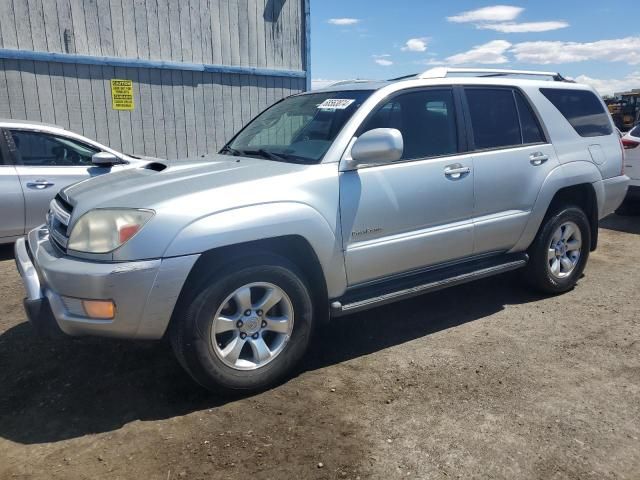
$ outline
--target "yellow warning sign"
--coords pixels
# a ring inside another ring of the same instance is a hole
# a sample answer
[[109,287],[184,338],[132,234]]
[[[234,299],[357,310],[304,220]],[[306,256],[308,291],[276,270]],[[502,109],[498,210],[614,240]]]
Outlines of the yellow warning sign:
[[112,108],[115,110],[134,110],[133,80],[114,79],[111,79]]

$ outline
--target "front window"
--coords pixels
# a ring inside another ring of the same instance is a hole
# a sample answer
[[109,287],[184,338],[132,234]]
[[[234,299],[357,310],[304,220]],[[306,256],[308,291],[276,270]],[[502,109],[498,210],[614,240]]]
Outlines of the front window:
[[68,138],[56,136],[50,134],[20,130],[12,130],[11,133],[13,142],[15,146],[16,163],[25,166],[92,166],[92,156],[100,150]]
[[262,113],[251,122],[226,146],[222,149],[221,153],[265,158],[273,160],[303,163],[319,163],[344,125],[373,91],[360,91],[343,91],[306,94],[290,97],[276,104]]
[[402,160],[408,160],[450,155],[458,153],[457,130],[453,93],[451,89],[428,89],[399,94],[378,108],[361,129],[362,133],[379,128],[391,128],[399,130],[402,134],[404,147]]

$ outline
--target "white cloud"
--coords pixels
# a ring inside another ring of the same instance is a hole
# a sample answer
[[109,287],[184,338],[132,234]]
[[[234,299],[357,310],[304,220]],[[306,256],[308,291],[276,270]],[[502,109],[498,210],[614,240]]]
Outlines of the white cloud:
[[589,85],[596,89],[600,95],[612,95],[613,93],[625,91],[636,88],[640,85],[640,71],[638,71],[625,76],[627,77],[612,79],[603,79],[593,78],[585,75],[581,75],[575,78],[576,81],[580,83],[584,83]]
[[466,52],[460,53],[446,58],[444,63],[452,65],[473,64],[500,64],[507,63],[508,59],[505,54],[511,46],[511,43],[503,40],[495,40],[484,44],[475,46]]
[[497,5],[480,8],[475,10],[466,11],[454,16],[447,17],[448,22],[463,23],[488,22],[499,22],[512,21],[520,15],[524,10],[524,8],[504,5]]
[[555,64],[593,60],[613,61],[624,62],[630,65],[640,65],[640,36],[619,39],[605,40],[584,43],[574,42],[552,41],[523,42],[514,45],[511,50],[517,60],[524,63],[547,64]]
[[348,26],[357,24],[361,22],[361,19],[353,18],[332,18],[328,20],[329,24],[341,26]]
[[473,23],[477,29],[487,29],[505,33],[543,32],[569,27],[568,23],[564,21],[546,21],[517,23],[513,21],[524,11],[524,8],[504,5],[497,5],[464,12],[454,16],[447,17],[447,21],[459,23]]
[[375,55],[371,56],[373,57],[375,63],[381,66],[389,66],[393,65],[393,61],[389,59],[390,55],[388,54],[384,54],[380,55]]
[[540,22],[533,22],[515,23],[511,22],[497,23],[487,23],[477,24],[475,28],[482,29],[487,29],[497,31],[503,33],[514,33],[537,32],[542,32],[560,29],[568,27],[569,23],[562,21],[542,21]]
[[427,38],[421,37],[423,38],[413,38],[409,39],[401,49],[402,51],[423,52],[427,50]]

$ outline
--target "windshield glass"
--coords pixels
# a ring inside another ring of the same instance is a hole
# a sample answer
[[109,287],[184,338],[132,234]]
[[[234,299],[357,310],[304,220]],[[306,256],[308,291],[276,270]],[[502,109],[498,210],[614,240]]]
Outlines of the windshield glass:
[[339,91],[333,92],[307,94],[290,97],[276,104],[262,113],[251,122],[226,146],[220,151],[224,154],[254,156],[273,160],[303,163],[318,163],[322,158],[346,122],[370,95],[373,91]]

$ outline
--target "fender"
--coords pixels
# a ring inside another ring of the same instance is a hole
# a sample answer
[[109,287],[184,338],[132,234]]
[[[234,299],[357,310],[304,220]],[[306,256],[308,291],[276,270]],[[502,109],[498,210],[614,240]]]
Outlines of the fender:
[[510,251],[515,252],[523,251],[527,249],[533,241],[539,229],[551,203],[554,197],[559,190],[563,188],[581,184],[591,184],[594,186],[599,206],[601,203],[601,199],[604,194],[603,190],[601,173],[595,165],[590,161],[576,161],[562,164],[550,172],[544,181],[533,208],[530,213],[529,219],[521,236],[517,243]]
[[303,203],[291,202],[276,202],[235,208],[200,218],[183,228],[172,241],[162,256],[166,258],[200,253],[217,248],[242,243],[290,235],[301,236],[307,241],[315,252],[322,269],[330,298],[340,296],[346,288],[346,274],[340,240],[331,225],[317,210]]

